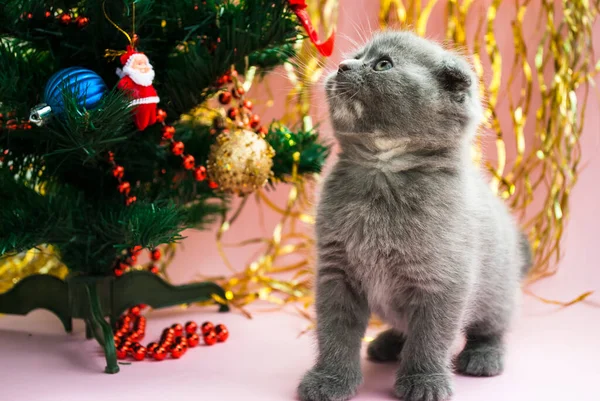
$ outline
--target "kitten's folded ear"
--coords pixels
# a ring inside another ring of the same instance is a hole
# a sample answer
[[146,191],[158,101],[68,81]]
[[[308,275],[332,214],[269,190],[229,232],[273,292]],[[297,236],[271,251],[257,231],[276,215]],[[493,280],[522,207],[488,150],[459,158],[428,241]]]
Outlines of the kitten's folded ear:
[[445,89],[453,92],[466,91],[472,85],[472,80],[467,70],[465,71],[466,66],[463,66],[455,60],[451,58],[445,58],[438,66],[436,72],[437,78]]

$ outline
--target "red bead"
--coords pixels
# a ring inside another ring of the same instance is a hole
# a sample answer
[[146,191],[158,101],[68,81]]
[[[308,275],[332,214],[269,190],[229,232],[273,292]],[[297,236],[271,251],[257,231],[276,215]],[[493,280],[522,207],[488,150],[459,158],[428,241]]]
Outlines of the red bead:
[[143,248],[139,245],[137,245],[135,246],[129,250],[130,255],[139,256]]
[[232,95],[236,98],[240,98],[243,94],[244,96],[245,92],[244,88],[240,86],[234,89],[232,89]]
[[119,322],[120,324],[121,322],[122,327],[129,326],[132,320],[131,316],[125,315],[124,315],[120,317]]
[[175,335],[175,330],[172,328],[165,328],[162,333],[163,336],[169,336],[174,337]]
[[78,16],[76,19],[77,26],[80,28],[83,28],[88,25],[89,21],[89,18],[82,16]]
[[127,356],[127,350],[123,348],[119,347],[116,351],[116,355],[117,359],[122,360],[124,360]]
[[216,337],[218,342],[225,342],[228,338],[229,334],[228,330],[225,325],[221,324],[218,324],[215,328]]
[[52,17],[52,12],[48,10],[49,11],[45,11],[45,18],[49,18]]
[[200,338],[198,334],[196,333],[192,333],[187,336],[187,342],[189,347],[192,348],[196,347],[199,343],[200,342]]
[[189,334],[197,333],[196,332],[199,326],[193,321],[188,321],[185,325],[185,332]]
[[219,101],[220,103],[225,105],[230,103],[232,99],[232,94],[229,92],[222,92],[219,96]]
[[264,127],[266,126],[262,126],[258,128],[257,133],[264,137],[264,136],[268,134],[268,128]]
[[133,343],[135,343],[140,340],[142,340],[139,338],[139,334],[134,332],[135,333],[130,333],[127,339]]
[[218,79],[217,82],[216,82],[219,87],[224,85],[228,82],[228,78],[227,75],[224,75]]
[[204,343],[209,346],[211,346],[215,344],[218,340],[217,341],[217,336],[214,330],[213,330],[208,333],[204,335]]
[[127,340],[122,341],[120,345],[120,348],[123,348],[127,350],[128,351],[132,346],[133,342],[131,340],[125,339]]
[[125,272],[125,270],[118,268],[114,268],[113,272],[116,277],[121,277]]
[[237,108],[230,108],[228,111],[228,116],[230,119],[234,119],[238,116],[238,112],[239,113]]
[[249,110],[252,110],[253,106],[253,103],[249,100],[245,100],[243,103],[243,107]]
[[124,167],[120,166],[115,166],[112,171],[113,176],[118,179],[119,179],[123,178],[124,174]]
[[125,271],[131,267],[132,266],[125,261],[120,261],[119,264],[118,268]]
[[205,167],[203,166],[198,166],[194,171],[194,176],[197,182],[198,181],[203,181],[206,179],[207,175],[207,171]]
[[260,123],[260,116],[256,114],[255,114],[253,115],[252,116],[250,122],[251,127],[254,128],[258,127]]
[[165,140],[169,140],[173,138],[176,131],[175,127],[171,126],[164,126],[162,130],[162,139]]
[[70,23],[72,19],[70,15],[66,13],[62,13],[58,18],[62,24],[66,25]]
[[171,145],[171,151],[174,155],[178,156],[183,154],[184,150],[184,143],[180,141],[176,141],[178,142],[173,142]]
[[167,113],[162,109],[158,109],[156,119],[157,122],[161,123],[165,121],[167,117]]
[[160,346],[159,344],[155,342],[152,342],[148,344],[146,348],[147,350],[147,354],[148,356],[152,356],[154,354],[155,350],[159,348]]
[[180,324],[173,324],[171,327],[171,328],[174,332],[174,336],[177,337],[181,336],[183,333],[183,326]]
[[133,358],[138,361],[139,361],[143,360],[146,356],[146,352],[147,352],[146,348],[142,346],[140,346],[136,348],[133,353]]
[[140,306],[132,306],[128,311],[129,314],[135,316],[139,316],[141,311],[142,310],[138,307]]
[[203,335],[205,335],[209,333],[210,331],[214,330],[214,326],[212,322],[207,322],[209,321],[205,322],[201,325],[201,329],[200,330]]
[[158,266],[156,265],[152,265],[151,269],[150,267],[150,272],[154,274],[159,274],[160,271]]
[[160,249],[156,248],[152,250],[151,250],[150,254],[151,258],[153,261],[159,261],[162,255]]
[[176,359],[180,358],[183,354],[184,352],[181,346],[175,346],[171,351],[171,357],[175,359]]
[[126,205],[128,206],[136,202],[137,201],[137,197],[135,196],[129,196],[131,197],[127,197],[126,201]]
[[161,361],[165,359],[167,355],[167,351],[162,347],[159,346],[159,347],[155,349],[152,353],[153,358],[158,361]]
[[218,184],[217,183],[213,181],[209,181],[209,187],[212,189],[216,189],[218,188]]
[[184,169],[189,170],[193,169],[195,166],[195,158],[191,155],[186,155],[183,160],[183,165]]
[[130,193],[131,186],[129,182],[125,181],[121,183],[120,183],[117,188],[118,188],[119,192],[124,194],[127,195]]

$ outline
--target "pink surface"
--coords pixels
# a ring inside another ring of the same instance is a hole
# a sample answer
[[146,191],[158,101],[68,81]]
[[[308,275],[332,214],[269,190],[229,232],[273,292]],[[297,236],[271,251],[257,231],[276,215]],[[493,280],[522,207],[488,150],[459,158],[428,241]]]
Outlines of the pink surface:
[[[313,339],[311,335],[297,336],[306,326],[305,320],[291,313],[258,313],[251,321],[237,314],[220,314],[194,308],[186,310],[155,311],[149,314],[148,341],[158,337],[162,328],[175,322],[183,323],[188,320],[222,322],[229,327],[231,335],[227,343],[189,350],[180,360],[134,362],[122,367],[118,375],[103,375],[104,361],[96,342],[85,340],[83,325],[77,324],[73,335],[65,335],[57,318],[44,311],[33,312],[27,318],[7,316],[0,319],[0,395],[1,400],[54,401],[121,399],[131,401],[187,400],[243,401],[276,401],[295,400],[295,388],[301,376],[311,365],[313,358]],[[598,360],[600,353],[598,309],[582,304],[561,311],[532,302],[528,303],[509,340],[507,368],[503,375],[495,378],[476,378],[456,377],[454,401],[597,401]],[[355,400],[393,400],[391,394],[395,365],[379,365],[364,361],[363,366],[365,382]]]
[[[46,311],[36,311],[25,317],[3,316],[0,321],[0,400],[36,400],[51,401],[124,399],[131,400],[243,400],[278,401],[295,399],[295,388],[300,377],[312,365],[314,342],[311,334],[298,338],[299,333],[306,328],[307,322],[293,313],[255,313],[252,321],[236,313],[218,314],[212,309],[192,309],[156,311],[149,313],[148,341],[157,338],[162,328],[175,322],[183,323],[188,320],[222,322],[230,328],[231,336],[227,343],[190,350],[180,361],[142,362],[123,367],[118,375],[103,375],[104,360],[96,343],[85,340],[83,325],[77,321],[73,335],[66,335],[57,319]],[[455,401],[545,401],[564,400],[591,401],[600,399],[596,384],[600,377],[600,295],[594,294],[587,302],[563,309],[545,305],[529,297],[524,298],[524,308],[509,338],[507,369],[503,376],[487,379],[456,377]],[[600,161],[598,157],[600,127],[599,102],[592,96],[587,112],[586,129],[582,139],[584,161],[589,161],[572,196],[572,210],[564,247],[566,251],[558,275],[532,286],[537,293],[546,297],[567,300],[587,290],[600,290],[600,271],[597,267],[600,206]],[[201,233],[191,232],[170,271],[176,282],[183,282],[199,275],[226,272],[214,246],[214,230]],[[341,1],[338,46],[329,64],[333,67],[352,46],[350,42],[377,26],[378,1],[370,0]],[[364,361],[365,382],[355,400],[390,400],[395,367],[391,365],[377,365]],[[228,238],[230,242],[254,237],[258,226],[256,209],[250,204]],[[275,76],[269,82],[279,105],[290,87],[284,78]],[[324,121],[327,117],[321,93],[315,96],[313,111],[315,121]],[[508,27],[512,11],[501,6],[496,25]],[[443,29],[444,9],[438,5],[434,10],[431,23]],[[235,266],[243,266],[251,252],[238,251],[231,254]],[[262,110],[265,119],[281,116],[281,108]],[[512,46],[510,30],[506,30],[506,37],[498,44],[505,48]],[[285,201],[285,190],[279,190],[274,197],[280,205]],[[266,235],[272,229],[276,216],[268,215]],[[600,44],[600,24],[596,24],[595,42]],[[324,135],[330,135],[329,125],[325,122],[321,127]]]

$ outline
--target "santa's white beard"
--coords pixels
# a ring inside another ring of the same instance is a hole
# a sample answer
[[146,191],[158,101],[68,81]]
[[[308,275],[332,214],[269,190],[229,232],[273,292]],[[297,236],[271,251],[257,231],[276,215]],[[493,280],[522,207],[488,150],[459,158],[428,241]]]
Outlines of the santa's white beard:
[[138,71],[129,66],[125,66],[123,69],[123,73],[128,76],[137,84],[143,86],[148,86],[152,85],[155,74],[154,70],[151,68],[149,72],[143,73]]

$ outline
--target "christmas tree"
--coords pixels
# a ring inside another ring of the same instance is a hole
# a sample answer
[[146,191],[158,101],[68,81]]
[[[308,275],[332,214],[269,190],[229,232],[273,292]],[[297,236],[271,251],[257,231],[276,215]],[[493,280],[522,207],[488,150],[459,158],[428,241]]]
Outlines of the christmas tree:
[[[314,131],[294,131],[277,123],[264,123],[252,110],[252,103],[245,98],[244,75],[262,76],[293,57],[296,44],[304,33],[294,13],[303,1],[233,0],[114,1],[92,0],[75,1],[7,0],[0,2],[0,246],[0,256],[7,257],[41,245],[51,245],[73,277],[124,277],[142,249],[149,249],[154,260],[161,258],[158,246],[180,241],[183,229],[204,227],[227,209],[230,196],[245,195],[264,185],[274,185],[292,174],[311,174],[319,171],[328,152]],[[217,98],[223,106],[222,114],[206,105],[206,101]],[[150,283],[147,271],[140,283]]]

